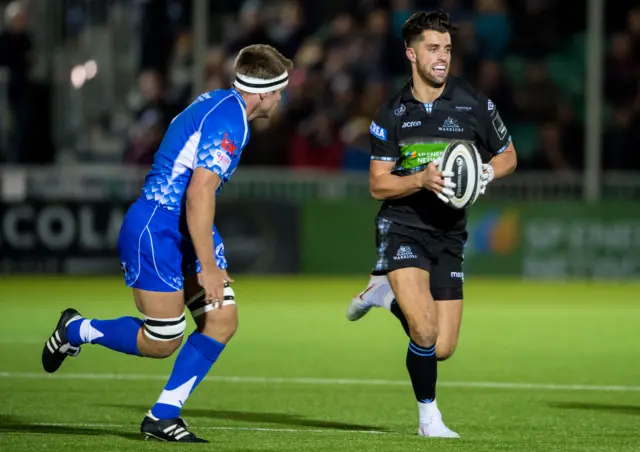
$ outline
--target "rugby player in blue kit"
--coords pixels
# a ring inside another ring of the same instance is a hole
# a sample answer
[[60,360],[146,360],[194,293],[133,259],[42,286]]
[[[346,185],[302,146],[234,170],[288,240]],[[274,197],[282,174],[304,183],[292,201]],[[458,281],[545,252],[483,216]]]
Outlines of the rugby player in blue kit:
[[185,306],[190,310],[197,327],[180,350],[168,381],[156,403],[147,413],[141,424],[141,431],[146,437],[175,442],[207,442],[189,431],[180,416],[181,407],[196,387],[201,382],[236,331],[237,313],[234,294],[227,274],[223,241],[214,226],[215,199],[220,190],[235,172],[243,149],[249,141],[249,120],[266,117],[281,99],[281,93],[287,84],[292,63],[271,46],[253,45],[240,50],[235,62],[235,80],[231,89],[213,91],[201,95],[172,121],[156,154],[138,200],[129,208],[121,228],[118,247],[126,284],[133,289],[133,299],[143,318],[125,317],[108,320],[87,319],[72,307],[63,311],[53,333],[43,347],[42,362],[45,372],[56,372],[67,356],[77,356],[83,344],[97,344],[124,354],[156,358],[167,358],[181,345],[186,327]]

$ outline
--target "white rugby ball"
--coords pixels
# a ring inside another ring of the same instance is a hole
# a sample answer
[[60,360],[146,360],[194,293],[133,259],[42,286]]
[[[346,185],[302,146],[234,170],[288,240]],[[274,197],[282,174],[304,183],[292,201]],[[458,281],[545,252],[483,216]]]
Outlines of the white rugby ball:
[[449,178],[456,186],[452,189],[454,193],[449,199],[448,205],[455,209],[465,209],[474,203],[478,198],[480,191],[482,165],[482,161],[479,153],[473,143],[464,141],[457,141],[448,145],[440,158],[439,170],[453,173],[453,177]]

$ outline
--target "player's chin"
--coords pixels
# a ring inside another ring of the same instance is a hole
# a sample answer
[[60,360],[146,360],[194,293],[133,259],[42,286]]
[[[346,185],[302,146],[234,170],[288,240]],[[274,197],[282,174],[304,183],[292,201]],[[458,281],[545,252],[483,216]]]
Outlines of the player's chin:
[[444,85],[446,82],[448,75],[448,73],[444,75],[438,75],[432,74],[429,78],[432,85],[436,87],[440,87]]

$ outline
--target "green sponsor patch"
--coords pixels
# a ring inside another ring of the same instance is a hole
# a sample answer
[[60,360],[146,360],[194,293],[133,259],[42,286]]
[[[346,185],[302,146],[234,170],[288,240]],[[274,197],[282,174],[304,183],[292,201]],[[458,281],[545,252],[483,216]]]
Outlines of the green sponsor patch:
[[401,156],[398,165],[404,169],[409,170],[417,168],[426,165],[430,162],[437,159],[444,151],[449,143],[413,143],[401,147]]

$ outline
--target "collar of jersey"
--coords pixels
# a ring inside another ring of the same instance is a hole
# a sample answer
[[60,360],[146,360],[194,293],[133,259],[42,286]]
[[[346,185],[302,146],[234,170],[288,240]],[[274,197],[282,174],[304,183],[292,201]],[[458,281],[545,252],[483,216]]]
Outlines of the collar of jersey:
[[[440,99],[446,99],[451,100],[452,98],[455,81],[454,77],[450,75],[448,78],[443,91],[439,98]],[[403,89],[402,98],[403,102],[411,101],[419,103],[422,103],[415,99],[411,91],[411,88],[413,84],[413,77],[410,77]]]
[[240,101],[244,108],[246,108],[246,104],[242,96],[235,88],[231,88],[232,95],[233,94],[234,94],[236,98]]

